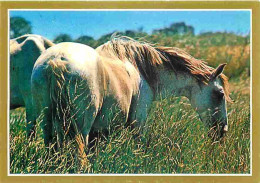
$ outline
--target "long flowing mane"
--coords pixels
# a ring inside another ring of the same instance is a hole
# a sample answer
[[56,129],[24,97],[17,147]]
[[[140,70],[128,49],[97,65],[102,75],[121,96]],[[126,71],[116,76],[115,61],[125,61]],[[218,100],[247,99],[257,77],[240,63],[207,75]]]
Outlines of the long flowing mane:
[[[156,49],[167,58],[166,62],[164,62],[164,65],[168,68],[173,70],[177,72],[184,72],[189,74],[194,77],[201,83],[208,84],[210,80],[212,73],[215,69],[207,65],[207,63],[201,60],[197,59],[193,57],[183,50],[173,47],[157,47]],[[220,78],[222,82],[226,100],[230,102],[232,101],[230,97],[228,96],[230,95],[228,79],[224,74],[220,74]]]
[[111,40],[97,48],[98,52],[102,55],[106,57],[115,58],[120,60],[124,62],[129,61],[138,69],[141,74],[150,85],[153,86],[156,82],[157,81],[156,74],[156,70],[157,70],[156,66],[159,65],[163,64],[163,60],[165,60],[164,56],[151,45],[145,42],[139,42],[132,39],[128,37],[118,37],[116,38],[111,38]]
[[[140,73],[150,85],[152,88],[157,81],[157,75],[158,67],[163,66],[177,73],[183,72],[188,74],[195,78],[198,82],[206,85],[209,83],[211,75],[215,68],[208,66],[206,62],[195,58],[190,55],[184,51],[180,49],[172,47],[156,47],[146,42],[140,42],[128,37],[122,36],[124,37],[112,37],[110,41],[96,49],[101,51],[99,52],[105,55],[110,57],[119,59],[124,62],[129,61],[138,69]],[[228,78],[224,74],[220,74],[220,78],[223,84],[225,95],[227,101],[231,101],[229,94],[230,94],[229,89]]]

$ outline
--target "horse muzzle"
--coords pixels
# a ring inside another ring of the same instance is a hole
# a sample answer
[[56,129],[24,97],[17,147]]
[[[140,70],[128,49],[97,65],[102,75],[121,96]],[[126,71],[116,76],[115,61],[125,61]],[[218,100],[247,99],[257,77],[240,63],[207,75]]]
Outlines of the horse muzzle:
[[228,131],[228,125],[218,126],[217,127],[216,125],[212,127],[208,133],[208,135],[211,139],[212,138],[213,141],[219,140],[225,136],[225,135]]
[[228,132],[228,125],[224,125],[223,130],[224,133]]
[[220,134],[219,138],[223,138],[228,131],[228,125],[224,125],[221,130],[220,133]]

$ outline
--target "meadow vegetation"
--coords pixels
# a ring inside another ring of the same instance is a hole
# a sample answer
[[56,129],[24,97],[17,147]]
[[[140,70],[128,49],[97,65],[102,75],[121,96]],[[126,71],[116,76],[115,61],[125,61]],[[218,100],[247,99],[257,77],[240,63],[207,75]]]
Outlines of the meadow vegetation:
[[[97,173],[183,173],[206,174],[211,173],[226,174],[239,173],[246,174],[250,173],[250,52],[250,41],[249,36],[243,36],[232,33],[212,33],[212,32],[194,35],[191,28],[187,33],[179,33],[175,34],[163,30],[156,30],[150,35],[141,30],[124,32],[122,34],[135,38],[139,38],[159,46],[172,46],[184,49],[194,57],[205,60],[210,65],[215,67],[221,63],[228,63],[224,73],[230,78],[231,92],[231,97],[235,103],[228,103],[229,131],[223,140],[213,142],[207,135],[208,130],[200,120],[187,99],[180,97],[173,97],[154,102],[146,124],[147,128],[139,138],[134,138],[139,129],[132,129],[125,127],[114,127],[112,122],[109,135],[100,139],[95,147],[88,152],[88,165],[83,168],[79,168],[79,160],[75,158],[76,150],[76,146],[73,140],[67,143],[61,151],[49,150],[44,145],[40,124],[41,120],[39,119],[37,125],[37,133],[36,138],[32,141],[28,141],[26,137],[26,127],[25,112],[24,108],[19,108],[10,112],[10,172],[15,174],[20,173]],[[109,39],[112,34],[108,34],[97,40],[84,38],[90,46],[96,47]],[[77,42],[83,42],[81,38]]]

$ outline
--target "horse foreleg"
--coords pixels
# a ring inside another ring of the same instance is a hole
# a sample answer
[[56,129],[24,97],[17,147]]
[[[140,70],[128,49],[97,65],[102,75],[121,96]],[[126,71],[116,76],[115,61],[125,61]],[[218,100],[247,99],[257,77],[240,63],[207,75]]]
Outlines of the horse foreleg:
[[131,125],[136,128],[140,128],[140,130],[141,134],[144,129],[146,120],[150,110],[153,99],[153,93],[147,83],[143,83],[143,84],[140,89],[139,95],[135,96],[133,96],[131,103],[129,115],[129,122],[134,124]]

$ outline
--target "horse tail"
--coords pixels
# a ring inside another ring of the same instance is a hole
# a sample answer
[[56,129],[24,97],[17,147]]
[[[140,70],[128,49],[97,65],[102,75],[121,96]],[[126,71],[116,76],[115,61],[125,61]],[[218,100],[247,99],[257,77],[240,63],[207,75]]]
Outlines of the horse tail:
[[[84,140],[82,136],[79,132],[76,121],[79,114],[79,110],[76,102],[80,96],[74,96],[76,91],[79,89],[77,85],[81,84],[74,81],[75,74],[71,73],[69,66],[69,62],[57,58],[49,61],[48,64],[47,70],[49,77],[50,100],[52,111],[52,123],[53,135],[56,139],[58,148],[62,147],[64,141],[66,137],[75,138],[79,153],[80,161],[84,164],[86,159],[86,155],[84,149],[85,143],[84,145]],[[77,88],[74,92],[72,88]]]
[[51,118],[52,124],[52,136],[56,138],[55,139],[57,142],[58,147],[62,147],[62,143],[68,131],[66,122],[68,114],[67,110],[69,106],[68,107],[69,100],[68,102],[69,97],[65,94],[67,94],[67,85],[66,76],[67,76],[69,72],[67,67],[68,64],[69,63],[58,58],[55,59],[51,60],[48,61],[47,72],[49,83],[50,101],[52,114]]

